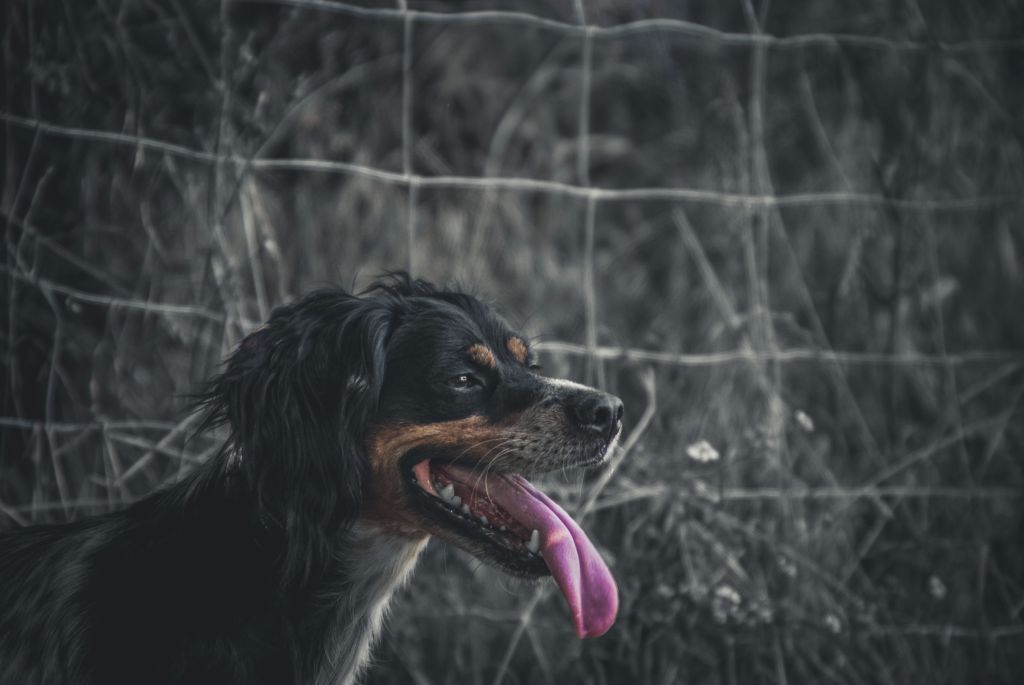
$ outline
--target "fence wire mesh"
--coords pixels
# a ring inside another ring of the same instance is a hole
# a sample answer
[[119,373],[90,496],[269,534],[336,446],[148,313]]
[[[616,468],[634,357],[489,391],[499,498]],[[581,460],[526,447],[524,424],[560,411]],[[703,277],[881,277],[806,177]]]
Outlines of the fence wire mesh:
[[336,2],[313,0],[99,2],[94,6],[22,0],[5,7],[5,252],[1,265],[6,301],[0,512],[9,526],[70,519],[117,508],[181,477],[217,450],[217,436],[190,436],[195,417],[183,415],[184,398],[272,308],[315,284],[345,280],[361,286],[377,271],[400,268],[429,279],[472,283],[538,338],[548,371],[611,389],[627,400],[630,437],[609,471],[585,480],[555,479],[548,487],[584,515],[621,581],[623,615],[610,637],[581,646],[570,639],[559,604],[544,587],[523,589],[447,549],[433,546],[395,612],[370,682],[822,682],[1013,682],[1024,666],[1024,493],[1022,204],[1023,11],[1012,4],[910,6],[694,2]]

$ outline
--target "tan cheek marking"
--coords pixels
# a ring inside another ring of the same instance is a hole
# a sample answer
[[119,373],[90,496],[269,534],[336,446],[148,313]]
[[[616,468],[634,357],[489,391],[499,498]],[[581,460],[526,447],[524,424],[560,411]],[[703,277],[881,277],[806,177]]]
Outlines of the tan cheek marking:
[[415,447],[428,444],[444,447],[470,443],[480,438],[482,434],[491,434],[484,416],[473,416],[464,419],[428,424],[388,424],[375,427],[368,441],[370,459],[375,471],[392,466],[397,459]]
[[473,361],[481,366],[492,369],[496,368],[497,363],[494,354],[488,347],[480,343],[471,346],[468,351],[470,357]]
[[493,439],[501,435],[504,426],[489,423],[484,417],[475,416],[464,419],[423,425],[395,424],[378,426],[371,434],[367,442],[371,471],[365,495],[363,517],[390,533],[410,538],[419,538],[426,535],[419,518],[404,506],[403,475],[398,467],[398,460],[411,449],[424,445],[457,448],[461,447],[466,450],[466,456],[471,456],[474,448],[481,454],[486,454]]
[[527,349],[525,343],[521,338],[512,335],[507,342],[507,347],[509,351],[518,362],[525,365],[527,358]]
[[366,488],[362,517],[364,521],[389,534],[412,540],[424,540],[431,531],[444,537],[445,530],[434,530],[434,525],[411,510],[405,503],[407,492],[401,480],[407,476],[398,468],[400,458],[416,447],[431,445],[450,449],[452,453],[464,458],[482,460],[493,454],[495,445],[518,432],[530,431],[544,435],[563,435],[566,428],[565,415],[556,409],[534,407],[524,412],[512,415],[495,424],[480,416],[431,424],[405,424],[401,423],[380,425],[373,429],[367,441],[367,446],[371,469]]

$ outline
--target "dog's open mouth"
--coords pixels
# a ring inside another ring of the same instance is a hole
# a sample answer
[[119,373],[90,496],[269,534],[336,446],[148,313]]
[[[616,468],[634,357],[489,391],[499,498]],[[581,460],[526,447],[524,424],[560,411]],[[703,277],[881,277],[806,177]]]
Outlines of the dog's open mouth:
[[568,602],[578,637],[596,637],[606,632],[614,621],[618,606],[617,588],[611,573],[583,530],[562,508],[521,476],[476,470],[455,462],[419,456],[409,463],[410,480],[422,508],[436,521],[455,536],[485,550],[488,557],[513,573],[530,577],[551,574]]

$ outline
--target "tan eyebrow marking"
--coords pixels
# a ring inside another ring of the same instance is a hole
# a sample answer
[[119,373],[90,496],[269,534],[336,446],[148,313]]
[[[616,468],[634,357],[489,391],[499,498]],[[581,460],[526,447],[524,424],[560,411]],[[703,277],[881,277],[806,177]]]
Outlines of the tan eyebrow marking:
[[496,368],[497,364],[496,359],[492,351],[485,345],[481,343],[476,343],[469,347],[468,352],[471,359],[476,363],[484,367],[492,369]]
[[511,336],[507,342],[507,347],[509,351],[518,362],[522,364],[526,363],[528,354],[525,342],[520,338],[516,336]]

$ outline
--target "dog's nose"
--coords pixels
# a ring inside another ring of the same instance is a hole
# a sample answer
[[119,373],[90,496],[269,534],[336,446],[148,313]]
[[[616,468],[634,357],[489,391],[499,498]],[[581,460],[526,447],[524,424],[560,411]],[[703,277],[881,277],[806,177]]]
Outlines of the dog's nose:
[[592,429],[605,436],[610,440],[618,429],[623,413],[623,403],[618,397],[604,392],[591,392],[578,397],[572,406],[572,413],[582,427]]

